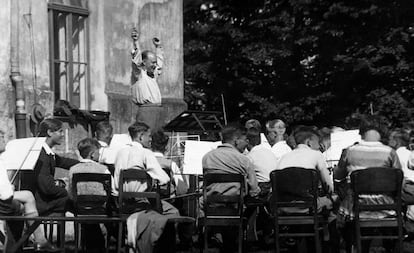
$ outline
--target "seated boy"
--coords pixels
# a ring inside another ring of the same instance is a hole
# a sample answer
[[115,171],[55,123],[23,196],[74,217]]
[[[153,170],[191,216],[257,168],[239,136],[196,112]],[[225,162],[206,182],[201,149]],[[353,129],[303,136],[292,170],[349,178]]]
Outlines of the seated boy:
[[[33,194],[29,191],[14,191],[14,186],[10,182],[8,177],[7,170],[6,166],[3,160],[0,160],[0,215],[4,215],[8,216],[19,215],[23,214],[28,217],[34,217],[38,216],[38,211],[36,207],[36,203]],[[54,246],[45,238],[43,226],[39,226],[33,233],[35,242],[35,251],[57,252],[59,250]],[[3,137],[4,133],[0,131],[0,154],[4,151],[5,146]],[[28,225],[32,225],[33,221],[27,221]]]
[[[91,138],[87,138],[80,141],[77,146],[80,154],[82,158],[79,163],[71,167],[69,171],[69,185],[68,192],[71,199],[73,198],[72,185],[73,175],[79,173],[89,173],[110,174],[110,173],[106,166],[98,163],[100,145],[97,140]],[[97,253],[104,249],[104,238],[98,224],[84,224],[82,227],[82,240],[88,250],[98,250]],[[77,193],[80,195],[84,194],[97,195],[104,195],[106,194],[102,184],[95,182],[81,182],[77,184]]]

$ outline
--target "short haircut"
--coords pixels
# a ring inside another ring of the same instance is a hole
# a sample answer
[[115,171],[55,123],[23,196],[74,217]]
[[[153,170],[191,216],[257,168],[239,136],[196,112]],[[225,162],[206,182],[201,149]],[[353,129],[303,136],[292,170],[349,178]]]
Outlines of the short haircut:
[[168,145],[169,138],[162,130],[158,130],[152,133],[152,138],[151,147],[153,151],[158,151],[164,153],[166,149],[167,143]]
[[41,137],[48,137],[48,130],[53,131],[53,132],[58,130],[62,128],[63,124],[60,120],[55,119],[51,118],[52,119],[45,119],[40,123],[39,127],[39,131],[38,136]]
[[247,130],[247,134],[246,137],[251,145],[254,146],[256,146],[260,144],[261,143],[261,139],[260,132],[258,129],[254,128],[250,128]]
[[138,121],[132,124],[132,125],[128,127],[128,131],[132,139],[136,138],[139,133],[142,133],[148,131],[150,128],[147,124],[141,121]]
[[286,125],[283,121],[279,119],[275,119],[275,120],[268,121],[266,124],[266,130],[269,131],[269,129],[273,129],[274,128],[276,124],[281,123],[286,127]]
[[300,144],[305,144],[305,141],[313,137],[318,137],[319,139],[319,135],[318,132],[311,127],[307,126],[302,126],[295,131],[294,136],[295,141],[297,145]]
[[385,131],[386,133],[385,126],[381,124],[381,120],[378,116],[374,115],[369,115],[362,118],[361,117],[359,129],[360,133],[361,136],[365,136],[363,135],[370,130],[375,130],[382,136],[384,136]]
[[224,143],[228,143],[235,139],[237,139],[244,135],[245,133],[246,132],[239,127],[233,126],[225,126],[221,132],[222,142]]
[[247,130],[251,128],[255,128],[256,129],[261,130],[261,125],[259,121],[255,119],[251,119],[247,121],[246,120],[245,127]]
[[96,131],[95,129],[96,137],[99,139],[103,137],[106,137],[112,135],[113,129],[112,125],[108,122],[110,121],[100,121],[96,126]]
[[81,157],[85,159],[86,158],[93,152],[101,147],[98,141],[92,138],[84,138],[86,139],[82,139],[77,145],[77,147]]
[[406,147],[409,145],[410,141],[410,136],[408,132],[400,128],[396,128],[391,131],[390,136],[400,144],[400,146],[404,146]]

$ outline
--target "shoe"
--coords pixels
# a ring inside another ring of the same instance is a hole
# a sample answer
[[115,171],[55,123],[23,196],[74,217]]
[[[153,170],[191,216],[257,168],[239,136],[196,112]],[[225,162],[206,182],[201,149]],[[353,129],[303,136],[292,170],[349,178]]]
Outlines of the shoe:
[[60,250],[60,249],[53,245],[49,242],[48,241],[44,243],[34,243],[34,251],[37,252],[59,252]]

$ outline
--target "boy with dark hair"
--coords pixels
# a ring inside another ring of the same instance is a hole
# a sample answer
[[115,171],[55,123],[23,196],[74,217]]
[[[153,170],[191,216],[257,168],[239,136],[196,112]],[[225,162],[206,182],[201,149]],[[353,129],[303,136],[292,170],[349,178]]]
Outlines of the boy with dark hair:
[[62,143],[64,138],[62,122],[56,119],[45,119],[40,123],[39,130],[39,137],[46,137],[46,141],[41,151],[37,162],[34,168],[34,180],[31,185],[31,189],[34,194],[36,200],[36,204],[40,215],[46,215],[55,212],[65,212],[68,207],[67,205],[68,195],[66,189],[57,185],[54,179],[55,167],[66,169],[68,169],[79,162],[73,159],[62,157],[54,153],[52,148]]
[[[241,174],[247,176],[247,183],[249,186],[249,194],[254,197],[260,192],[260,188],[258,187],[257,180],[251,161],[245,156],[242,153],[247,145],[246,138],[241,129],[231,126],[226,126],[221,133],[223,144],[218,146],[216,149],[209,152],[202,158],[202,164],[204,173],[218,173]],[[216,192],[219,194],[232,194],[237,193],[238,189],[232,185],[228,190],[223,187],[224,184],[220,184],[219,189],[212,188],[207,191]]]
[[[124,191],[137,192],[144,192],[147,188],[147,182],[142,182],[132,181],[125,184],[124,186],[118,185],[121,171],[122,170],[134,168],[146,171],[150,175],[152,179],[158,180],[160,185],[164,185],[169,182],[170,178],[161,167],[154,154],[149,148],[151,148],[152,137],[150,128],[146,123],[138,121],[129,126],[128,130],[132,140],[132,143],[118,152],[116,157],[115,164],[114,182],[116,191],[120,187],[124,187]],[[179,211],[167,202],[162,201],[163,214],[177,214]]]
[[107,121],[102,121],[97,124],[95,133],[97,141],[98,141],[100,145],[98,162],[103,164],[108,167],[109,172],[110,171],[111,175],[114,175],[114,170],[115,170],[114,166],[116,154],[116,150],[115,150],[109,146],[113,136],[113,128],[111,124]]
[[[36,203],[32,192],[25,190],[19,191],[15,191],[13,186],[10,181],[8,177],[5,161],[0,160],[0,215],[4,215],[8,216],[21,215],[22,213],[27,217],[35,217],[39,216],[38,211],[36,207]],[[51,252],[55,252],[60,251],[52,245],[48,241],[45,237],[43,226],[38,226],[36,230],[33,233],[35,241],[35,246],[34,244],[35,251]],[[0,129],[0,154],[4,151],[5,146],[4,139],[4,134]],[[33,221],[26,222],[30,225],[34,222]],[[3,248],[7,251],[7,245]]]
[[107,146],[110,144],[113,134],[113,128],[111,124],[107,121],[101,121],[96,125],[96,129],[95,132],[96,138],[101,145],[102,146]]
[[260,195],[266,196],[270,191],[270,172],[276,169],[277,161],[278,161],[271,150],[262,145],[260,145],[261,143],[260,131],[254,128],[250,128],[247,132],[247,138],[248,144],[247,148],[250,152],[246,155],[251,161],[257,177],[258,184],[261,190]]
[[[78,143],[77,147],[80,154],[82,158],[79,163],[71,167],[69,171],[69,187],[68,191],[71,198],[73,193],[71,193],[72,187],[72,179],[74,174],[81,173],[93,173],[110,174],[110,173],[106,166],[98,163],[100,145],[98,141],[94,139],[90,138],[85,138]],[[92,182],[90,183],[79,183],[78,193],[82,194],[83,193],[87,192],[88,194],[105,195],[104,189],[103,189],[101,184]]]
[[[281,157],[276,169],[280,170],[291,167],[298,167],[315,170],[319,172],[321,185],[325,195],[330,195],[333,191],[333,180],[330,175],[325,159],[319,149],[319,137],[317,131],[310,127],[302,126],[295,131],[294,135],[295,141],[297,145],[295,149]],[[332,201],[325,196],[318,197],[318,211],[320,211],[324,208],[328,209],[332,209]],[[308,210],[302,210],[287,208],[287,212],[303,212]]]
[[[73,198],[72,187],[73,174],[84,173],[89,173],[110,174],[110,173],[106,166],[98,163],[100,145],[97,140],[90,138],[85,138],[78,143],[77,147],[80,154],[83,159],[77,164],[71,167],[69,171],[69,188],[68,190],[70,198]],[[104,238],[101,232],[99,224],[83,224],[82,227],[83,231],[82,236],[82,240],[88,250],[95,250],[95,252],[102,252],[104,249]],[[99,195],[106,195],[105,189],[101,183],[93,182],[81,182],[77,184],[77,190],[78,194]],[[113,179],[112,181],[111,180],[113,186]]]

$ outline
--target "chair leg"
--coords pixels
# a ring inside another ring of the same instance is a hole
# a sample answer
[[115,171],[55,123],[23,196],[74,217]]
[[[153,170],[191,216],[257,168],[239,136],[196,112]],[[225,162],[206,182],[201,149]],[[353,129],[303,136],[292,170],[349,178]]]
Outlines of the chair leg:
[[397,248],[398,246],[397,252],[402,252],[403,250],[403,234],[402,219],[401,215],[397,218],[399,219],[398,222],[398,238],[397,245],[398,243]]
[[317,253],[321,253],[321,246],[319,233],[318,228],[318,224],[314,224],[314,232],[315,248],[315,252]]
[[76,221],[74,221],[74,231],[75,247],[75,253],[78,253],[79,241],[80,232],[79,229],[79,223]]
[[243,252],[243,245],[244,239],[243,230],[243,226],[242,221],[240,225],[239,223],[239,233],[238,237],[239,235],[238,248],[238,252],[241,253]]
[[[104,223],[104,225],[106,229],[105,247],[105,253],[108,253],[109,251],[110,243],[110,239],[111,237],[107,228],[108,227],[110,226]],[[108,226],[105,226],[106,225]]]
[[277,217],[275,217],[274,220],[274,229],[275,243],[275,247],[276,253],[280,253],[280,249],[279,236],[279,226],[277,221]]
[[65,231],[66,233],[65,228],[65,221],[63,221],[58,223],[59,228],[58,233],[59,243],[61,250],[61,252],[65,252]]
[[117,253],[121,253],[122,248],[122,244],[123,230],[123,222],[121,221],[120,220],[118,228],[118,232],[117,249]]
[[53,235],[54,227],[54,223],[51,221],[49,224],[49,241],[52,242],[53,242]]
[[362,252],[361,237],[361,233],[359,224],[359,220],[356,220],[355,223],[355,239],[357,251],[357,253],[361,253]]
[[208,228],[205,224],[204,229],[204,252],[207,253],[208,251]]

